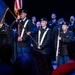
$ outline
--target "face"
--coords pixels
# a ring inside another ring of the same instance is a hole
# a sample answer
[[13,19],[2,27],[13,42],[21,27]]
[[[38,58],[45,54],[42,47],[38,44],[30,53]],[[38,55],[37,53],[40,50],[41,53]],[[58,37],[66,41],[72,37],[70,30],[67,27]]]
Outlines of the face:
[[62,30],[64,31],[68,30],[68,26],[66,25],[62,25]]
[[37,28],[41,27],[41,23],[39,22],[36,23]]
[[70,21],[75,21],[75,17],[73,16],[71,16],[70,19]]
[[56,15],[54,14],[52,14],[51,17],[52,19],[56,19]]
[[47,21],[41,21],[42,28],[43,26],[44,28],[47,24]]
[[32,20],[32,22],[36,22],[36,17],[33,17]]
[[23,19],[28,15],[26,13],[21,13],[21,19]]

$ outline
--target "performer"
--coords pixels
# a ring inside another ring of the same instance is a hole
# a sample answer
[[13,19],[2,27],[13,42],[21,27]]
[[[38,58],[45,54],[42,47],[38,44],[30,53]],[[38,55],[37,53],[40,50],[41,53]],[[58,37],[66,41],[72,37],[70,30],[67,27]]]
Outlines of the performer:
[[58,36],[58,38],[60,41],[60,46],[59,44],[60,48],[60,51],[58,52],[60,52],[58,60],[58,65],[61,65],[67,63],[69,59],[67,52],[67,45],[71,42],[73,41],[74,37],[74,36],[73,32],[68,30],[68,23],[66,22],[65,21],[62,25],[62,30],[64,31],[60,32],[60,36]]
[[[51,37],[50,33],[51,33],[49,28],[47,28],[47,22],[48,22],[46,18],[42,18],[41,20],[41,24],[42,28],[38,31],[38,49],[37,50],[39,55],[38,59],[40,63],[38,64],[40,64],[41,68],[40,69],[42,73],[42,75],[50,75],[53,69],[50,58],[49,53],[50,55],[50,46],[49,48],[50,44],[50,37]],[[40,61],[41,61],[42,62],[40,62]]]
[[30,37],[25,33],[32,30],[32,24],[30,20],[28,19],[27,18],[27,10],[22,10],[20,17],[21,19],[19,24],[18,33],[18,41],[17,52],[19,56],[19,54],[30,53]]
[[[46,18],[42,18],[41,21],[41,28],[34,31],[33,32],[35,35],[35,31],[37,35],[34,37],[37,39],[36,43],[37,41],[37,46],[34,47],[36,48],[32,48],[36,50],[34,50],[35,52],[35,56],[34,57],[36,58],[38,65],[39,75],[50,75],[51,71],[52,73],[53,68],[51,63],[49,53],[50,55],[50,46],[49,48],[50,44],[50,38],[51,34],[50,36],[50,30],[47,26],[47,19]],[[29,36],[29,33],[28,34]]]
[[67,63],[57,67],[53,72],[52,75],[75,75],[75,43],[73,42],[72,42],[68,44],[67,48],[69,59],[69,61]]
[[52,31],[54,27],[57,26],[58,22],[56,18],[57,17],[55,13],[52,13],[51,15],[51,19],[48,24],[48,26]]
[[16,19],[17,20],[15,20],[11,23],[10,28],[12,29],[13,35],[13,48],[14,48],[13,52],[13,56],[12,61],[15,61],[17,53],[16,54],[17,49],[17,45],[18,33],[18,24],[20,20],[20,14],[19,14]]

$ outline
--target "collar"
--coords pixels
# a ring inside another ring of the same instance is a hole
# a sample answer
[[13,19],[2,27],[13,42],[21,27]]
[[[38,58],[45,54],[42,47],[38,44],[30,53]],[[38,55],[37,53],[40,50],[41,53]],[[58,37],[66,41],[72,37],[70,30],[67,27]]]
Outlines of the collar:
[[55,20],[51,20],[54,22],[56,22],[56,19],[53,19]]
[[31,22],[34,24],[35,26],[35,22]]
[[42,27],[42,29],[46,29],[48,27],[46,26],[44,27]]
[[67,33],[69,31],[67,30],[65,31],[63,31],[63,33]]
[[24,22],[26,20],[26,16],[23,20]]

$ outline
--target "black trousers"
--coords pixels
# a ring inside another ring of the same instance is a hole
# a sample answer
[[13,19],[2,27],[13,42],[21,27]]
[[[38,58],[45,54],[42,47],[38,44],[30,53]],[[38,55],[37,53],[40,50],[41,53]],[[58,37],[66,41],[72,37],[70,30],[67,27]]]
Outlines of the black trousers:
[[32,54],[36,61],[37,61],[38,69],[38,75],[51,75],[51,74],[53,70],[52,64],[50,58],[50,56],[46,54],[43,54],[37,51],[32,51]]

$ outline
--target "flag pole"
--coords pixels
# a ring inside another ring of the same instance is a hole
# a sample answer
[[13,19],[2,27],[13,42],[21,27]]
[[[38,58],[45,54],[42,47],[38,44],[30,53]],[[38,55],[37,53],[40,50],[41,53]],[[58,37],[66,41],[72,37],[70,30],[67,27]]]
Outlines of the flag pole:
[[16,17],[10,9],[9,8],[9,12],[12,14],[15,19],[16,19]]
[[3,17],[1,21],[2,24],[4,21],[4,19],[8,10],[10,9],[8,8],[7,8]]
[[[57,41],[57,45],[56,56],[56,61],[58,67],[58,62],[59,50],[59,38]],[[60,36],[60,28],[58,28],[58,36]]]

